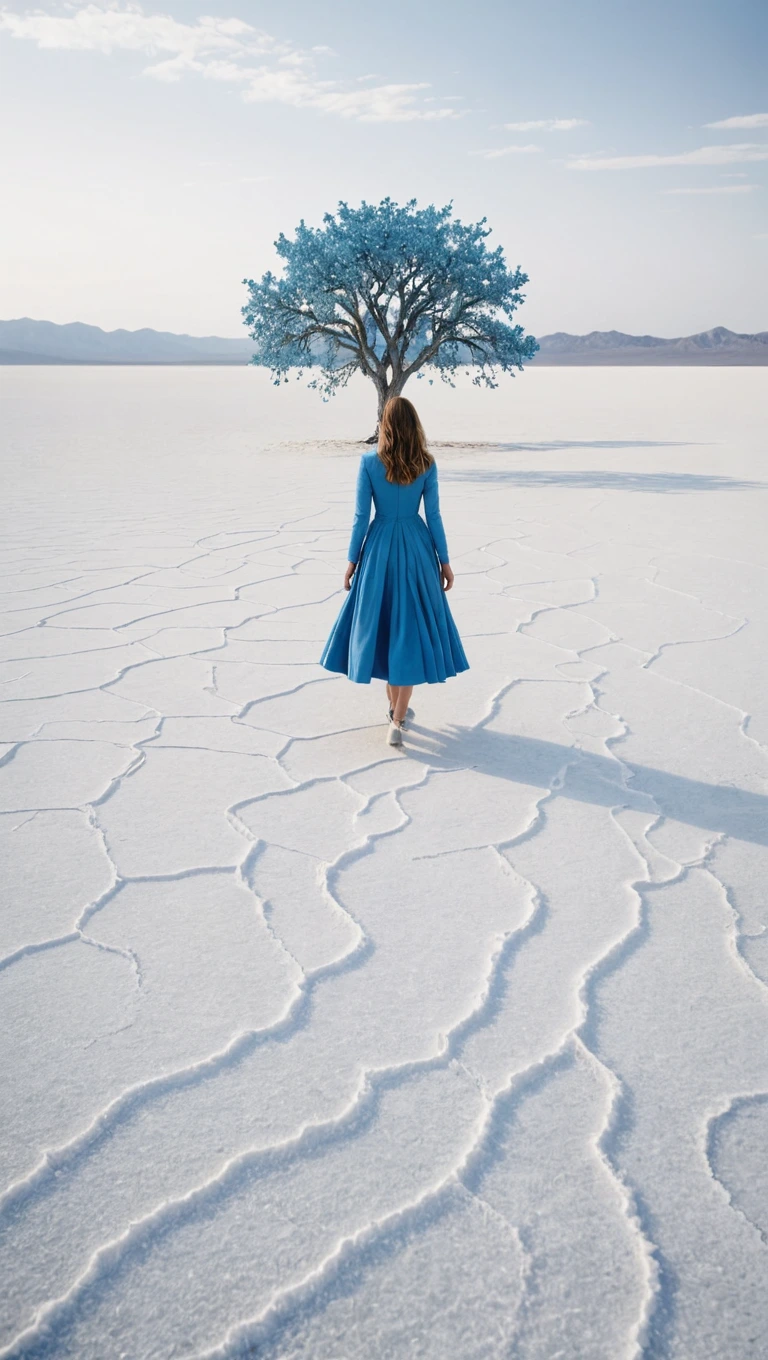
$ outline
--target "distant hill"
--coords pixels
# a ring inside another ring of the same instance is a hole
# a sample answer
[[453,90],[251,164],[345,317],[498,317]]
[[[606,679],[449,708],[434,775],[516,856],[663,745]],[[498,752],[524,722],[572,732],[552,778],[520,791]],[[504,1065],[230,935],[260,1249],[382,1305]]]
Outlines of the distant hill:
[[616,331],[601,332],[596,331],[580,336],[559,332],[538,338],[540,349],[534,361],[537,365],[753,365],[768,364],[768,332],[749,334],[735,333],[723,327],[689,336],[669,339],[647,335],[635,336]]
[[224,339],[216,337],[194,337],[146,329],[132,331],[121,329],[107,332],[98,327],[77,322],[62,325],[22,317],[18,320],[0,321],[0,364],[100,363],[114,364],[246,364],[255,350],[249,339]]
[[[108,331],[78,322],[63,325],[25,318],[0,322],[0,364],[248,364],[254,352],[253,342],[246,338],[194,337],[149,329]],[[768,364],[768,332],[742,334],[720,327],[691,336],[668,339],[648,335],[636,336],[614,331],[576,335],[560,332],[538,338],[540,349],[533,362],[537,365],[741,365]]]

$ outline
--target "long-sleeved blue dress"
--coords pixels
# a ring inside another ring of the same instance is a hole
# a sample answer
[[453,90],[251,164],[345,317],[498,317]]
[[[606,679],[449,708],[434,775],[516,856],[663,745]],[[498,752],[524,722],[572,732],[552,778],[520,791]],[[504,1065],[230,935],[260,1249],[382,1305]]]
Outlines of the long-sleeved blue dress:
[[[450,560],[439,507],[437,464],[408,485],[387,482],[384,465],[375,450],[362,455],[358,474],[355,513],[348,558],[357,564],[351,587],[321,655],[321,664],[328,670],[345,674],[352,680],[364,684],[375,678],[405,686],[441,682],[469,667],[441,582],[439,564]],[[426,522],[418,512],[423,497]],[[369,524],[372,500],[376,512]]]

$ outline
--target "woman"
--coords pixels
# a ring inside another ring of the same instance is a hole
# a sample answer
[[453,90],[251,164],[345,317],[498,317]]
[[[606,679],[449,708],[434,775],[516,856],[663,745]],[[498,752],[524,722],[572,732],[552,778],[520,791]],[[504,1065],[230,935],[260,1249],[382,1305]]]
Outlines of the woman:
[[[400,745],[413,687],[421,683],[437,683],[469,667],[445,594],[454,583],[439,506],[437,467],[427,448],[424,432],[413,404],[397,396],[386,404],[382,417],[377,450],[363,453],[358,474],[355,513],[344,585],[348,593],[322,654],[321,665],[363,684],[374,678],[386,680],[389,703],[389,745]],[[423,497],[426,521],[417,513]],[[376,513],[369,525],[372,500]]]

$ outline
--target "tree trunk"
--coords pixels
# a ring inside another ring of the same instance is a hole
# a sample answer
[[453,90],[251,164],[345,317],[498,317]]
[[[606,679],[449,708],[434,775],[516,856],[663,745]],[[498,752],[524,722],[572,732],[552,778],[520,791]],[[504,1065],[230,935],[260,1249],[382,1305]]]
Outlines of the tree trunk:
[[384,406],[390,398],[401,395],[405,382],[401,375],[392,379],[389,384],[376,384],[378,397],[376,427],[374,433],[363,442],[369,445],[374,445],[378,443],[379,432]]

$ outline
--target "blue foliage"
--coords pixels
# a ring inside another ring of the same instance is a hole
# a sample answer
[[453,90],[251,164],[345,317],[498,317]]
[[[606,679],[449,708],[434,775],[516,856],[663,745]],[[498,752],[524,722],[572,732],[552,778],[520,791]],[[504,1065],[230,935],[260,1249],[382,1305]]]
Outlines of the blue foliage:
[[268,271],[259,282],[247,279],[248,301],[242,313],[258,349],[252,362],[269,367],[276,384],[286,380],[290,370],[316,370],[309,384],[328,396],[346,384],[353,372],[361,371],[376,384],[380,411],[387,397],[398,394],[410,377],[432,369],[449,384],[458,367],[469,366],[475,383],[494,387],[500,373],[512,373],[535,354],[538,344],[512,321],[528,275],[507,268],[501,247],[488,250],[486,218],[467,227],[452,217],[452,206],[419,208],[413,199],[401,207],[388,198],[377,205],[363,202],[357,209],[340,202],[336,215],[326,213],[321,228],[310,228],[302,220],[292,240],[281,234],[275,247],[285,263],[281,278]]

